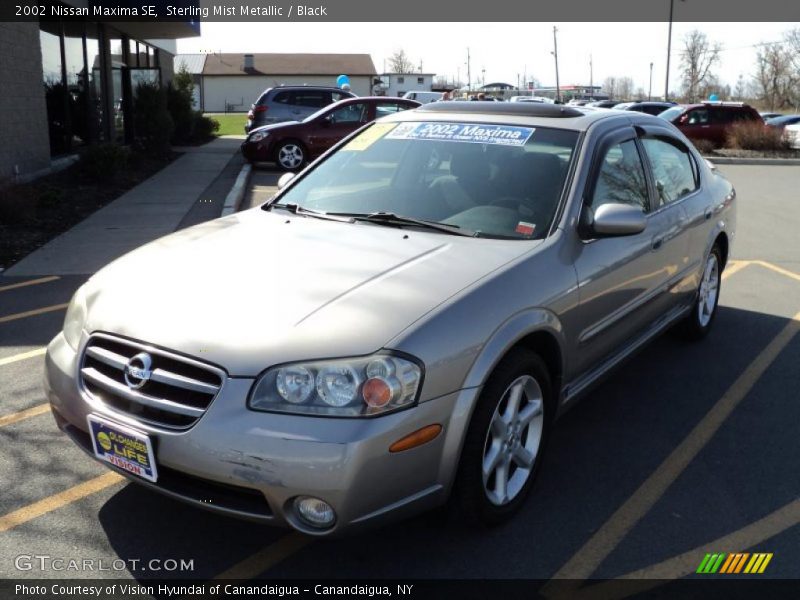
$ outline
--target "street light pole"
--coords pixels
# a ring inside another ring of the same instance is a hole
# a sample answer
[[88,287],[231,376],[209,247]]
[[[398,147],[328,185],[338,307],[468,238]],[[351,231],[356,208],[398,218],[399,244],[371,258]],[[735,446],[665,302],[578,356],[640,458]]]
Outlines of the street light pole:
[[557,28],[555,25],[553,28],[554,45],[554,49],[553,53],[555,62],[556,86],[556,100],[559,104],[561,101],[560,89],[559,76],[558,63],[557,44]]
[[593,98],[594,96],[593,79],[593,67],[592,56],[590,53],[589,67],[590,65],[590,94]]
[[654,62],[650,62],[650,69],[649,84],[648,97],[648,101],[652,101],[652,82],[653,66]]
[[669,86],[670,64],[671,47],[672,27],[673,22],[674,0],[670,0],[669,22],[668,35],[668,42],[666,62],[666,71],[665,88],[664,101],[667,103],[669,95]]

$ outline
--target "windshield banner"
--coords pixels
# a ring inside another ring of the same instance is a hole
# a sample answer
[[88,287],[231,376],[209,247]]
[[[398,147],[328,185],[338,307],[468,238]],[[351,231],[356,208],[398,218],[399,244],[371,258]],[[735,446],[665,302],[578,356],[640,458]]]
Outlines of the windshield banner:
[[512,146],[524,146],[534,132],[534,128],[503,125],[495,125],[468,123],[418,123],[410,122],[400,124],[386,136],[386,139],[411,139],[489,144]]

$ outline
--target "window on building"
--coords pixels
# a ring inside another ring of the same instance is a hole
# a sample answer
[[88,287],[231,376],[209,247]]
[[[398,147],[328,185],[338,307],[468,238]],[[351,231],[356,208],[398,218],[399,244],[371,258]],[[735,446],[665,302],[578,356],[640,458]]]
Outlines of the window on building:
[[421,84],[420,85],[424,84],[424,77],[418,77],[417,80],[417,84]]
[[399,76],[397,79],[397,83],[400,84],[404,84],[404,78],[403,76]]

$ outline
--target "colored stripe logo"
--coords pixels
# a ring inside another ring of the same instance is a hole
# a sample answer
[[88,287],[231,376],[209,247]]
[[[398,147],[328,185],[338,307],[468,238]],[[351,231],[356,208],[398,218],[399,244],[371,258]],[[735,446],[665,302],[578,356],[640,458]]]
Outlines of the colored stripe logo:
[[773,553],[707,553],[698,567],[696,573],[701,574],[737,574],[741,573],[750,574],[762,574],[773,557]]

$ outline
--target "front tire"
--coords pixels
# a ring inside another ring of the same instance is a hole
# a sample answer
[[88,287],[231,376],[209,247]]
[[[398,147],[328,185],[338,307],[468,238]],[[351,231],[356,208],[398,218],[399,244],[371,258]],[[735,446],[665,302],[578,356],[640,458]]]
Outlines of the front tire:
[[497,525],[511,518],[521,507],[530,491],[541,462],[551,419],[552,401],[552,387],[548,371],[542,359],[531,350],[515,349],[501,361],[487,381],[477,403],[466,436],[453,494],[457,507],[469,521],[487,526]]
[[288,141],[280,144],[276,150],[276,161],[279,167],[286,171],[291,171],[299,169],[304,165],[307,159],[307,154],[305,149],[299,142],[293,141]]
[[701,276],[701,280],[691,312],[685,319],[680,327],[680,333],[686,338],[692,340],[699,340],[706,336],[711,328],[717,312],[719,296],[721,287],[722,259],[722,254],[719,247],[715,244],[708,256]]

